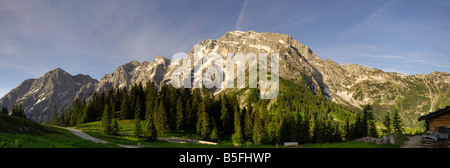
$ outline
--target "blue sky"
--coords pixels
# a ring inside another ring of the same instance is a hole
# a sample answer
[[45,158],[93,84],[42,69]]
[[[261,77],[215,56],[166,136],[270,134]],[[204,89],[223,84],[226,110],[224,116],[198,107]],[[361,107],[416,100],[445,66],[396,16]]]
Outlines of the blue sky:
[[157,1],[145,0],[0,0],[0,98],[27,78],[38,78],[54,68],[60,67],[73,75],[80,74],[87,74],[99,80],[104,74],[113,72],[115,68],[132,60],[143,61],[152,61],[155,55],[169,57],[178,52],[188,52],[193,45],[205,39],[217,39],[227,31],[233,30],[282,33],[291,35],[295,39],[308,46],[323,59],[331,59],[341,64],[354,63],[391,72],[397,72],[410,75],[415,74],[425,74],[435,71],[450,72],[450,1],[386,0],[318,0],[314,1],[290,0],[273,1],[257,0],[237,0],[221,1],[199,0],[195,1],[183,0]]

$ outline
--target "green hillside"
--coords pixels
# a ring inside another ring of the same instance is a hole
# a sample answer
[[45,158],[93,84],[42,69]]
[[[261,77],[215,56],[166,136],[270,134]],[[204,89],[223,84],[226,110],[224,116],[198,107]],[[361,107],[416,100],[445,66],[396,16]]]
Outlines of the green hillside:
[[0,113],[0,148],[86,148],[109,147],[118,147],[113,144],[105,144],[95,143],[91,141],[82,139],[74,135],[67,130],[50,126],[41,125],[30,120],[20,117],[10,116]]
[[[85,98],[75,100],[73,107],[58,117],[57,123],[62,126],[83,126],[83,131],[94,136],[108,135],[103,138],[125,135],[113,130],[113,123],[118,122],[118,126],[114,127],[120,132],[126,132],[133,136],[143,136],[151,141],[156,140],[156,136],[162,136],[181,133],[197,139],[212,141],[227,141],[237,144],[251,143],[256,144],[279,144],[284,142],[317,143],[332,143],[352,140],[364,136],[368,136],[368,129],[381,125],[369,117],[363,124],[368,125],[365,129],[355,129],[355,123],[359,117],[373,112],[362,113],[359,109],[351,109],[332,102],[308,89],[304,81],[294,82],[280,78],[279,93],[277,99],[260,99],[260,92],[258,88],[226,89],[218,94],[213,94],[207,89],[196,89],[192,90],[184,88],[177,89],[168,85],[163,85],[159,91],[153,83],[147,83],[145,87],[140,83],[131,87],[129,91],[125,89],[111,89],[106,92],[96,93],[88,102]],[[132,125],[127,124],[125,128],[121,121],[130,121],[134,121]],[[375,130],[378,134],[369,133],[372,137],[381,135],[379,130]],[[89,129],[92,124],[87,124],[94,122],[96,126]]]

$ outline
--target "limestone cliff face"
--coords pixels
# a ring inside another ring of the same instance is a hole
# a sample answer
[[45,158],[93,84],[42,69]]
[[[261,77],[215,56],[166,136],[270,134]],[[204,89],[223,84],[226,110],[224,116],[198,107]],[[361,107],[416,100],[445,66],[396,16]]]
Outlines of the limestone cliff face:
[[[258,33],[254,31],[243,32],[239,31],[231,31],[216,40],[205,40],[198,43],[201,47],[200,51],[204,54],[212,52],[220,54],[225,61],[226,53],[242,53],[245,55],[248,53],[254,53],[257,55],[260,53],[268,53],[269,59],[270,61],[270,53],[279,53],[279,74],[281,78],[297,81],[305,80],[309,88],[313,91],[331,100],[332,96],[323,80],[322,74],[310,63],[313,62],[322,61],[310,48],[295,40],[290,36],[286,34],[270,33]],[[182,59],[178,60],[175,60],[172,69],[182,66]],[[170,77],[173,71],[169,71],[164,79],[164,83],[170,83]],[[187,58],[193,60],[194,52],[194,48],[192,48],[188,54]]]
[[[203,53],[215,52],[225,58],[227,53],[236,53],[240,52],[244,54],[251,52],[257,54],[261,52],[266,53],[270,53],[275,52],[280,54],[279,61],[280,72],[280,77],[286,79],[298,82],[304,80],[310,90],[321,96],[340,104],[361,109],[361,105],[370,104],[374,105],[375,117],[380,120],[388,112],[399,111],[404,119],[407,126],[414,127],[420,126],[416,121],[419,116],[446,106],[450,104],[450,74],[441,72],[434,72],[429,74],[415,75],[411,76],[395,73],[385,72],[375,68],[370,68],[355,64],[349,64],[341,65],[329,59],[325,60],[320,59],[310,48],[297,41],[290,36],[285,34],[271,33],[258,33],[254,31],[243,32],[239,31],[231,31],[216,40],[205,40],[198,43],[201,47]],[[175,69],[183,64],[181,60],[175,60],[169,69]],[[170,76],[173,71],[170,70],[164,79],[164,83],[170,83]],[[194,53],[193,47],[186,57],[192,60]]]
[[95,92],[95,88],[98,82],[97,80],[93,79],[88,75],[80,75],[73,76],[61,69],[57,68],[47,73],[43,76],[37,79],[29,79],[24,81],[17,87],[0,99],[0,106],[6,106],[10,111],[14,103],[15,104],[21,104],[28,118],[35,121],[43,121],[47,120],[53,109],[53,105],[57,107],[59,114],[63,108],[71,105],[73,101],[76,97],[89,97]]
[[151,63],[145,61],[141,63],[136,61],[132,61],[119,67],[111,74],[107,74],[99,81],[99,85],[96,89],[97,92],[106,91],[110,88],[121,88],[125,87],[129,89],[131,85],[136,84],[140,82],[144,85],[149,81],[154,82],[158,87],[164,76],[167,72],[168,65],[170,64],[170,60],[161,56],[156,56]]
[[[253,53],[257,54],[262,53],[279,53],[279,74],[281,78],[298,82],[305,82],[308,88],[319,96],[343,105],[358,108],[366,104],[373,104],[376,118],[380,120],[388,112],[399,111],[407,126],[414,127],[420,126],[416,121],[419,116],[446,106],[450,104],[450,74],[442,72],[433,72],[429,74],[413,75],[406,75],[387,72],[374,68],[370,68],[355,64],[340,65],[332,60],[322,60],[309,48],[286,34],[272,33],[250,31],[246,32],[238,31],[231,31],[225,33],[221,38],[205,40],[198,43],[199,51],[204,54],[214,52],[220,55],[225,60],[227,53]],[[86,75],[80,75],[72,76],[59,68],[49,72],[39,79],[32,79],[26,80],[0,100],[0,104],[9,108],[15,103],[22,103],[29,118],[38,121],[45,118],[49,113],[54,104],[60,109],[71,102],[76,96],[89,98],[94,92],[106,91],[110,88],[129,88],[133,84],[153,82],[159,87],[163,84],[170,84],[172,74],[183,65],[183,60],[189,59],[193,61],[194,53],[194,46],[185,57],[172,60],[157,55],[152,62],[142,62],[132,61],[119,67],[112,74],[107,74],[98,82]],[[193,72],[192,63],[186,70]],[[204,68],[210,68],[211,62],[207,62]],[[220,93],[224,90],[216,89],[213,93]],[[201,69],[198,73],[203,73],[205,69]],[[195,83],[193,79],[189,82]],[[225,94],[231,90],[226,90]]]
[[315,66],[323,75],[325,83],[329,88],[334,98],[333,101],[337,103],[359,108],[365,104],[372,104],[376,113],[376,117],[381,121],[382,117],[388,112],[392,112],[398,110],[406,125],[410,127],[420,127],[416,119],[420,116],[444,107],[450,104],[450,74],[441,72],[433,72],[429,74],[413,75],[405,75],[397,73],[385,72],[379,69],[374,68],[370,68],[355,64],[347,64],[340,66],[336,63],[330,60],[326,60],[321,63],[317,63]]

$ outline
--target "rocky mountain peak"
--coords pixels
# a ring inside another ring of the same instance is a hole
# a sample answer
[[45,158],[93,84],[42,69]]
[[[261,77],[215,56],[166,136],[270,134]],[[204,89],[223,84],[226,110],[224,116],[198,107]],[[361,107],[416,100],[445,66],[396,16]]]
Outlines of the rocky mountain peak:
[[48,72],[38,79],[29,79],[24,81],[17,87],[0,99],[0,106],[6,106],[9,110],[15,104],[22,104],[23,107],[28,118],[37,121],[42,121],[47,120],[53,106],[56,106],[59,113],[65,107],[69,106],[77,96],[80,97],[90,97],[94,92],[92,85],[95,85],[99,82],[88,75],[80,75],[73,76],[60,68],[57,68]]
[[96,87],[97,92],[102,91],[106,91],[110,88],[121,88],[125,87],[129,89],[131,85],[136,84],[140,82],[145,85],[148,81],[153,82],[158,86],[159,86],[166,73],[167,69],[170,64],[170,60],[164,57],[158,55],[154,57],[153,62],[149,62],[143,61],[145,62],[140,63],[136,61],[132,61],[126,64],[122,65],[113,72],[114,73],[104,75],[104,76],[99,82],[97,89]]
[[[450,103],[450,74],[442,72],[433,72],[428,74],[414,75],[406,75],[395,73],[385,72],[381,70],[356,64],[347,64],[341,65],[329,59],[323,60],[307,46],[294,39],[286,34],[250,31],[229,31],[217,39],[210,39],[199,42],[201,52],[205,53],[214,52],[225,58],[227,53],[241,53],[245,54],[252,52],[256,54],[263,53],[279,53],[279,74],[281,78],[297,82],[305,83],[307,87],[317,95],[342,105],[358,108],[366,104],[373,104],[375,116],[379,119],[384,116],[377,115],[390,111],[399,110],[407,126],[417,126],[417,117],[435,109],[444,107]],[[184,64],[181,59],[173,60],[157,55],[152,62],[145,61],[141,63],[134,60],[120,66],[111,73],[106,75],[98,82],[87,75],[80,75],[72,76],[59,67],[47,73],[42,78],[26,80],[0,100],[0,106],[5,105],[9,108],[16,103],[23,103],[29,117],[36,121],[44,119],[49,112],[51,107],[56,104],[59,109],[72,102],[74,97],[89,97],[95,92],[106,91],[110,88],[128,88],[132,85],[141,82],[145,85],[148,81],[153,82],[159,87],[162,83],[171,84],[171,75]],[[183,60],[184,59],[192,59],[194,54],[194,46]],[[219,89],[212,92],[217,93],[223,91]],[[192,67],[185,66],[192,72]]]

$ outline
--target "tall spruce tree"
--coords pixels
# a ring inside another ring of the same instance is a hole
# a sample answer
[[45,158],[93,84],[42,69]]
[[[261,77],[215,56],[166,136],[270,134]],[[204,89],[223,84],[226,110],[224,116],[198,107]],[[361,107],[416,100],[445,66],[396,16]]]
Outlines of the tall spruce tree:
[[244,127],[244,132],[245,140],[250,141],[252,139],[253,121],[252,109],[251,109],[249,105],[248,111],[245,107],[243,110],[244,114],[245,112]]
[[310,139],[310,117],[306,115],[303,115],[302,118],[299,131],[300,137],[298,141],[301,143],[309,143]]
[[131,106],[131,102],[129,97],[127,93],[125,91],[125,95],[124,93],[123,98],[121,104],[121,114],[120,112],[121,119],[130,119],[129,116],[129,114],[133,113],[130,111],[132,111]]
[[349,121],[349,117],[348,119],[347,117],[344,128],[345,134],[345,140],[348,141],[352,140],[352,136],[351,125]]
[[157,131],[156,126],[155,126],[153,117],[155,102],[157,100],[151,99],[150,99],[147,104],[146,109],[146,117],[144,127],[143,133],[144,131],[144,137],[148,139],[146,140],[152,141],[157,139]]
[[176,121],[176,128],[177,130],[181,130],[184,129],[185,123],[184,125],[185,119],[184,109],[183,106],[183,102],[181,98],[182,97],[179,97],[176,103],[176,112],[177,116]]
[[22,107],[22,104],[16,105],[15,103],[12,108],[11,113],[10,115],[13,116],[21,117],[22,118],[26,118],[26,115]]
[[233,116],[232,109],[229,110],[228,106],[228,102],[226,96],[222,96],[221,99],[221,115],[220,119],[222,123],[222,128],[224,132],[226,135],[230,135],[232,134],[234,129],[233,126]]
[[162,100],[159,103],[158,110],[154,112],[157,114],[155,116],[157,117],[153,120],[157,121],[155,123],[155,125],[159,133],[167,133],[169,130],[168,119],[167,114],[168,116],[166,109]]
[[57,109],[56,105],[54,105],[51,117],[51,121],[53,125],[58,125],[58,116]]
[[111,116],[110,112],[111,114],[111,109],[110,107],[106,105],[105,109],[102,116],[102,125],[103,133],[108,135],[111,134],[111,124],[112,120]]
[[393,131],[399,135],[402,135],[403,133],[403,123],[401,118],[397,110],[395,110],[393,114],[392,121],[392,125]]
[[243,139],[242,129],[241,116],[239,108],[240,107],[236,104],[234,104],[234,133],[232,135],[232,140],[234,144],[239,144],[243,143],[244,140]]
[[264,136],[264,130],[262,122],[260,115],[260,112],[256,112],[255,110],[255,115],[253,128],[252,133],[253,133],[252,137],[253,143],[258,145],[262,143],[263,143],[265,137]]
[[[135,125],[134,129],[133,134],[136,138],[139,138],[142,133],[141,123],[140,114],[140,110],[136,111],[135,114]],[[140,107],[138,108],[140,109]]]
[[387,112],[387,113],[384,118],[383,123],[383,124],[385,128],[385,129],[382,130],[385,135],[390,135],[391,131],[392,131],[391,120],[390,112]]
[[119,130],[119,126],[116,119],[113,119],[112,123],[111,121],[110,130],[111,128],[110,132],[110,135],[118,135]]
[[202,102],[199,106],[198,113],[198,120],[196,126],[197,124],[197,133],[204,137],[205,138],[210,135],[211,130],[211,126],[210,117],[208,109],[209,103],[208,98],[205,97]]
[[9,114],[8,109],[5,105],[2,109],[2,113],[8,115]]

